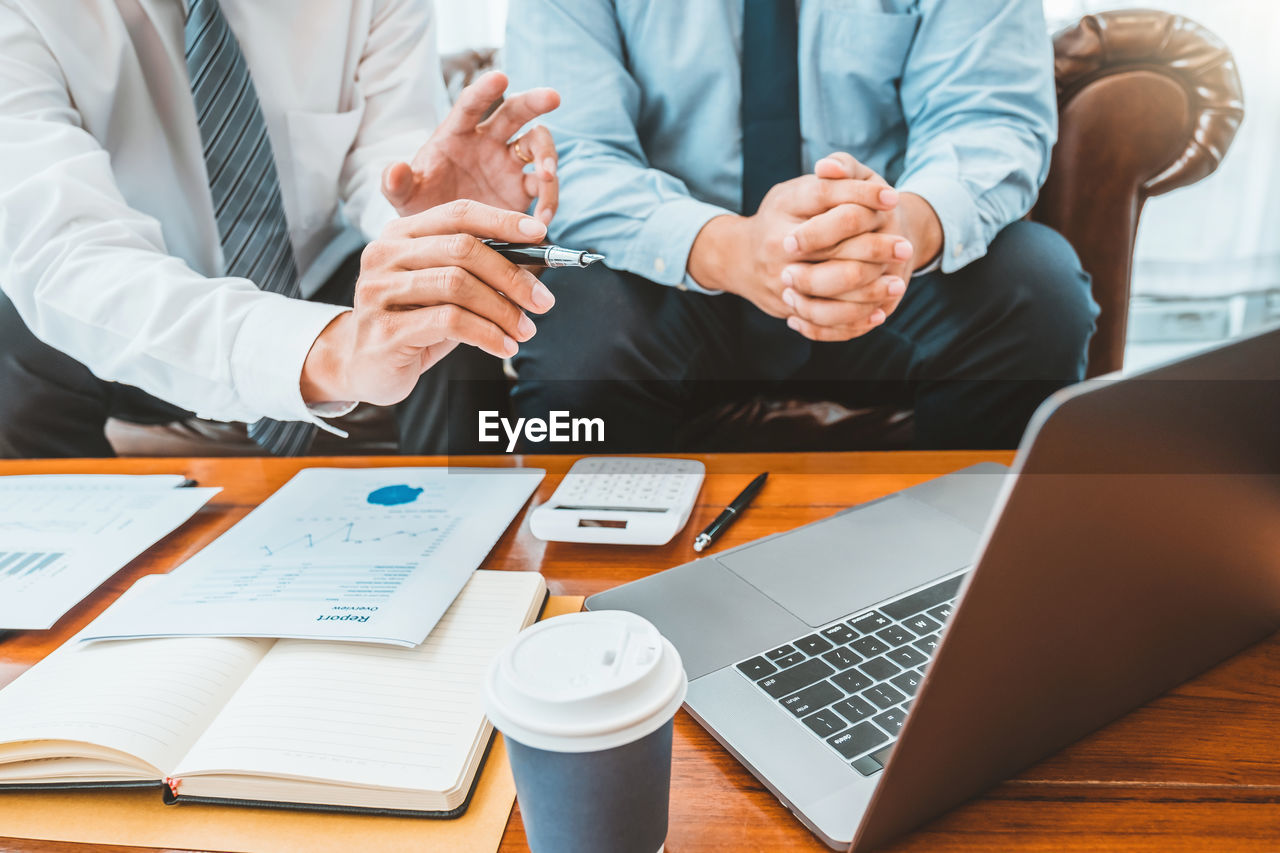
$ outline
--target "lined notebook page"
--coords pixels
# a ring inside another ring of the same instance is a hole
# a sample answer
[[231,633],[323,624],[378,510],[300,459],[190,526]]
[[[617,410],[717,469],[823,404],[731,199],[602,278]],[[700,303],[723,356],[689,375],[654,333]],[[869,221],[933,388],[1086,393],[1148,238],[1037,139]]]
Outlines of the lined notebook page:
[[80,741],[125,752],[164,772],[186,752],[266,652],[273,641],[236,639],[162,639],[131,642],[81,645],[72,640],[0,691],[0,762],[49,751],[47,744],[26,744],[22,742],[46,740]]
[[480,571],[475,574],[422,645],[412,650],[342,643],[279,640],[172,775],[186,777],[224,772],[322,780],[363,787],[445,791],[457,785],[485,728],[481,688],[490,661],[527,620],[534,597],[541,604],[542,578],[536,573]]

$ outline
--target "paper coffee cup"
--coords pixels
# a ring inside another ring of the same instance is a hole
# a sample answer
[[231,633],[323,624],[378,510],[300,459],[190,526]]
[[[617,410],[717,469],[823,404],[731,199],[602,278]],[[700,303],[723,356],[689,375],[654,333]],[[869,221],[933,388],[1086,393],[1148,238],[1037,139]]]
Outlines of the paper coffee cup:
[[655,853],[663,847],[667,833],[671,767],[672,720],[687,694],[687,679],[677,650],[644,618],[621,611],[601,611],[560,616],[531,626],[511,641],[490,666],[486,687],[486,710],[495,727],[505,735],[527,837],[532,853]]

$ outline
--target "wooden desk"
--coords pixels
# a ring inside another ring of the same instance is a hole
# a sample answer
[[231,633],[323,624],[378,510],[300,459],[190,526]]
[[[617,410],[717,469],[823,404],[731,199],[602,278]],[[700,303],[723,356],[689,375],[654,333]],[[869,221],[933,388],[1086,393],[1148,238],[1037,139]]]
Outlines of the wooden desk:
[[[1136,850],[1280,850],[1280,640],[1272,638],[906,838],[896,850]],[[542,543],[531,536],[525,519],[508,531],[484,567],[543,571],[554,593],[587,595],[688,560],[694,535],[761,469],[774,474],[748,514],[716,546],[724,548],[829,515],[836,510],[986,459],[1008,462],[1011,454],[905,454],[733,455],[707,457],[709,476],[691,522],[672,545],[660,548],[626,548]],[[288,479],[303,464],[285,459],[0,462],[0,473],[180,473],[225,490],[183,528],[126,568],[50,631],[11,634],[0,642],[0,684],[6,683],[67,639],[142,575],[170,570],[218,535]],[[821,851],[826,849],[682,711],[676,721],[670,853],[751,850]],[[535,501],[548,498],[572,459],[527,456],[522,463],[549,469]],[[0,850],[22,853],[80,853],[89,847],[0,838]],[[388,459],[310,459],[304,464],[343,466],[430,464],[436,460]],[[525,850],[518,810],[508,825],[503,851]],[[508,459],[453,460],[460,464],[516,464]]]

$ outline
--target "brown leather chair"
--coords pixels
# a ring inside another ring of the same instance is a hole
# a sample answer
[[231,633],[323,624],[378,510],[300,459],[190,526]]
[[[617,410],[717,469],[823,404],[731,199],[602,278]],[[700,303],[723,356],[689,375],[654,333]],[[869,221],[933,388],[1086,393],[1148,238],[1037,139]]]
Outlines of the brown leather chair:
[[[1184,17],[1152,10],[1129,10],[1090,15],[1055,37],[1057,84],[1061,123],[1049,177],[1030,218],[1056,228],[1074,246],[1093,281],[1093,293],[1102,310],[1089,355],[1089,375],[1118,370],[1123,364],[1133,252],[1139,218],[1147,199],[1196,182],[1213,173],[1224,157],[1243,118],[1242,90],[1236,66],[1228,48],[1210,32]],[[716,408],[697,419],[687,432],[694,450],[843,450],[901,448],[911,442],[912,414],[890,408],[852,409],[832,402],[761,397]],[[107,432],[120,455],[184,456],[251,455],[261,452],[245,436],[243,426],[196,422],[149,428],[112,421]],[[383,412],[366,406],[347,419],[353,438],[344,441],[322,433],[313,449],[317,453],[394,453],[394,421]],[[453,90],[492,63],[492,52],[471,52],[446,59],[446,74]]]

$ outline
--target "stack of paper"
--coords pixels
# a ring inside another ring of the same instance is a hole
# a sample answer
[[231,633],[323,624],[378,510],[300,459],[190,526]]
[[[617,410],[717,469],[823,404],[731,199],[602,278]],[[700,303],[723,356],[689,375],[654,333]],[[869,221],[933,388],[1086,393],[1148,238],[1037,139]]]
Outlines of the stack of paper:
[[181,476],[0,476],[0,629],[49,629],[72,607],[138,555],[191,517],[218,489],[176,488],[185,482]]

